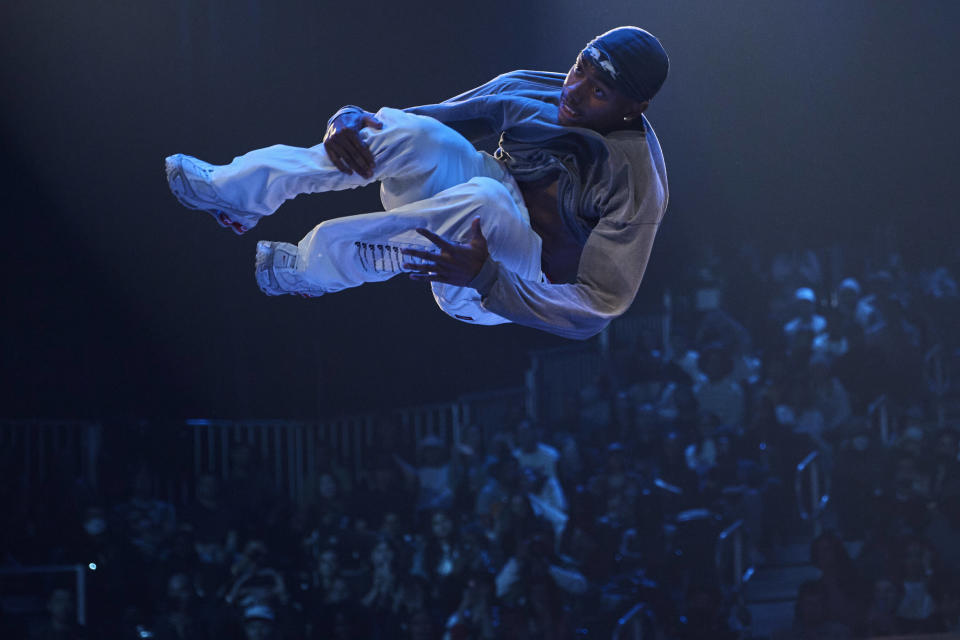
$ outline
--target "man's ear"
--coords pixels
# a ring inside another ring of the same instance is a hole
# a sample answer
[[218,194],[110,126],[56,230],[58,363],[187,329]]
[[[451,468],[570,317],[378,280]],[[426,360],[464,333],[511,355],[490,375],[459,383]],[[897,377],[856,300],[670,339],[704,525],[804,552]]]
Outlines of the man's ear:
[[642,102],[632,102],[629,109],[623,118],[628,121],[632,121],[638,119],[645,111],[648,107],[650,102],[651,101],[647,100]]

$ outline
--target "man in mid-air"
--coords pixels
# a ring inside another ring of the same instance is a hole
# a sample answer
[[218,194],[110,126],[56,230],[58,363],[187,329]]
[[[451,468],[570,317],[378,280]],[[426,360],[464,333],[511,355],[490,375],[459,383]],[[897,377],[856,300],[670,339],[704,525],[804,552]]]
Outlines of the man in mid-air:
[[[668,198],[666,173],[659,142],[643,113],[667,76],[669,58],[657,38],[637,27],[620,27],[595,38],[580,52],[568,74],[516,70],[442,103],[398,110],[385,107],[374,114],[352,106],[342,108],[330,119],[323,143],[309,149],[278,145],[249,152],[220,167],[178,153],[165,161],[170,188],[183,205],[211,213],[220,224],[242,234],[298,194],[354,188],[379,180],[384,211],[331,219],[319,224],[298,243],[258,242],[255,273],[260,288],[269,295],[293,294],[317,296],[404,273],[430,283],[437,303],[451,317],[477,324],[517,323],[579,340],[595,335],[630,306],[639,287]],[[474,145],[499,134],[499,147],[494,156],[478,150]]]

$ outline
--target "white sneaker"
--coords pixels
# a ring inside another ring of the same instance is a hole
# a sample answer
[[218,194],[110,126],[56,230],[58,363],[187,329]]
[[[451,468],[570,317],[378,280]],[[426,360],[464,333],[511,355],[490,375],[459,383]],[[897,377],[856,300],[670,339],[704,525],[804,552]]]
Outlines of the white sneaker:
[[256,215],[235,209],[219,197],[215,188],[211,183],[211,175],[215,166],[190,156],[175,153],[165,159],[167,181],[171,191],[182,205],[192,209],[209,212],[221,226],[230,228],[238,235],[242,234],[254,227],[259,219]]
[[307,298],[319,297],[327,292],[321,289],[309,286],[304,280],[303,276],[296,271],[298,251],[297,245],[282,242],[260,241],[257,243],[255,275],[259,288],[266,294],[272,296],[291,294]]

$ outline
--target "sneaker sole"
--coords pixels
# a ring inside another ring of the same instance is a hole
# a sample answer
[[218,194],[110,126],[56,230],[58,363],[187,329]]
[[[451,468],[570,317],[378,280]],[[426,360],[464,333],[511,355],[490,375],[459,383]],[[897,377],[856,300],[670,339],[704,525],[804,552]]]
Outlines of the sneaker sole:
[[187,208],[207,212],[222,227],[228,228],[238,235],[242,235],[253,227],[234,221],[231,215],[237,216],[237,213],[221,208],[207,208],[193,204],[188,198],[198,199],[195,191],[190,187],[189,182],[186,178],[180,159],[176,156],[172,156],[165,159],[165,172],[169,188],[180,204]]
[[269,296],[294,295],[309,299],[321,297],[323,293],[310,294],[302,292],[288,291],[281,289],[275,274],[271,271],[275,253],[275,249],[272,242],[266,241],[257,242],[255,261],[255,279],[261,292]]

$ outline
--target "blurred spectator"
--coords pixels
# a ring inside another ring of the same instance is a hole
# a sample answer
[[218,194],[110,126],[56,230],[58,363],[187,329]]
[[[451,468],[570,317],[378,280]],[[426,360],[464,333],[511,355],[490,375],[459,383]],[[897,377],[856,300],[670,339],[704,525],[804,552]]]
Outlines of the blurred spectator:
[[872,510],[882,471],[878,468],[877,461],[884,453],[866,424],[858,424],[848,430],[837,454],[834,479],[833,498],[836,502],[840,528],[846,539],[862,539],[866,529],[871,523]]
[[545,476],[552,477],[557,475],[556,465],[560,456],[555,448],[538,440],[535,428],[529,420],[523,420],[517,425],[516,432],[517,447],[513,453],[518,460],[522,468],[530,468]]
[[392,605],[392,599],[398,576],[399,559],[394,549],[386,539],[380,539],[370,551],[371,585],[369,590],[362,600],[363,606],[373,609],[386,609]]
[[[941,497],[930,514],[929,522],[924,532],[925,538],[933,545],[942,566],[951,571],[960,571],[960,515],[960,492],[956,493],[951,492]],[[958,491],[959,487],[952,491]]]
[[230,449],[230,474],[220,494],[227,497],[224,505],[230,514],[241,538],[256,537],[273,542],[272,538],[278,534],[285,533],[287,528],[282,523],[289,522],[289,506],[286,499],[277,490],[272,479],[264,468],[258,451],[246,443],[237,442]]
[[165,555],[165,544],[172,536],[176,527],[176,519],[173,505],[153,498],[152,478],[148,468],[140,466],[134,475],[133,494],[128,501],[117,506],[118,517],[124,528],[127,538],[138,551],[145,560],[159,559]]
[[729,626],[721,592],[715,587],[695,584],[688,589],[684,601],[684,613],[672,637],[678,640],[691,640],[705,638],[721,640],[734,640],[739,637],[737,632]]
[[566,508],[566,503],[561,486],[556,477],[547,477],[529,468],[522,471],[522,489],[525,493],[535,516],[542,518],[549,522],[553,528],[555,536],[554,540],[558,543],[564,531],[568,518],[565,512]]
[[219,482],[215,476],[205,474],[197,479],[194,504],[185,509],[183,519],[192,526],[196,554],[199,561],[204,564],[215,565],[224,565],[235,551],[238,543],[238,536],[229,519],[224,517],[225,506],[220,500]]
[[491,640],[497,636],[499,620],[499,612],[494,600],[494,578],[488,574],[480,572],[474,574],[467,579],[460,602],[455,612],[447,619],[443,640]]
[[813,290],[808,287],[800,287],[794,293],[794,317],[783,326],[783,332],[788,346],[791,350],[796,346],[799,336],[806,334],[811,336],[811,340],[815,340],[827,331],[827,321],[823,316],[816,313],[817,307],[817,299]]
[[894,296],[894,285],[892,276],[888,271],[880,270],[870,274],[867,282],[869,292],[858,300],[855,312],[855,319],[865,332],[869,328],[885,322],[882,316],[881,304]]
[[856,568],[839,536],[831,530],[817,537],[811,544],[811,562],[821,573],[819,581],[824,602],[823,620],[840,623],[850,629],[854,628],[861,617],[865,606],[866,590]]
[[856,319],[856,309],[861,290],[859,283],[853,278],[845,278],[838,287],[836,297],[836,306],[830,310],[827,322],[828,329],[814,338],[814,351],[828,358],[831,362],[836,359],[858,350],[862,342],[862,329]]
[[57,588],[52,591],[48,599],[46,609],[49,616],[44,622],[30,637],[36,640],[83,640],[88,637],[85,629],[77,623],[75,603],[75,596],[69,589]]
[[269,565],[267,549],[261,541],[252,540],[247,543],[231,569],[233,580],[225,597],[227,603],[247,607],[257,604],[268,604],[275,606],[286,604],[287,594],[284,580],[279,571]]
[[894,635],[899,632],[900,627],[896,614],[897,608],[902,598],[903,592],[901,587],[896,580],[886,577],[881,577],[874,581],[872,598],[866,614],[863,632],[869,636],[877,636]]
[[929,590],[934,600],[935,606],[935,612],[929,620],[927,630],[934,633],[960,634],[960,575],[955,571],[950,572],[943,572],[935,576],[929,586]]
[[696,438],[685,449],[685,454],[687,466],[701,477],[705,476],[715,467],[717,460],[717,445],[714,435],[721,421],[715,414],[701,412],[697,426]]
[[418,443],[418,466],[411,465],[395,454],[395,459],[407,478],[408,486],[416,487],[417,499],[416,506],[417,510],[428,510],[451,507],[454,499],[453,476],[442,441],[434,436],[427,436]]
[[848,393],[838,378],[834,377],[831,373],[829,359],[822,355],[816,355],[811,358],[809,372],[814,406],[823,418],[824,427],[825,431],[832,431],[846,423],[851,418],[852,412]]
[[563,566],[554,552],[549,538],[541,533],[534,533],[530,537],[519,540],[516,553],[508,559],[496,578],[496,595],[506,601],[515,603],[526,599],[525,590],[532,582],[549,577],[560,589],[573,594],[583,594],[587,589],[587,579],[573,566]]
[[425,609],[427,605],[430,586],[426,579],[421,576],[413,575],[405,575],[400,581],[394,595],[392,611],[403,618],[409,619],[412,615]]
[[791,628],[777,631],[772,634],[771,640],[839,640],[851,637],[851,630],[841,623],[828,620],[826,613],[826,602],[827,598],[823,585],[818,581],[807,581],[800,585],[796,602],[794,623]]
[[318,555],[316,571],[314,575],[314,585],[319,589],[322,596],[331,591],[335,581],[339,575],[339,560],[337,551],[333,548],[323,548]]
[[611,376],[605,372],[598,376],[589,384],[582,387],[579,392],[579,402],[577,420],[575,425],[578,436],[584,443],[591,443],[601,440],[611,427],[614,420],[613,414],[615,389]]
[[475,424],[471,424],[463,432],[463,439],[452,446],[451,459],[455,484],[458,489],[456,507],[462,507],[471,502],[473,498],[486,481],[487,467],[490,462],[488,458],[481,428]]
[[489,520],[495,518],[504,505],[514,493],[520,489],[520,465],[517,459],[508,453],[499,457],[492,468],[492,473],[477,496],[475,510],[477,515]]
[[[650,604],[649,633],[665,639],[735,637],[749,620],[713,586],[717,533],[737,519],[743,521],[751,560],[756,542],[776,558],[778,544],[802,537],[793,490],[797,463],[813,449],[820,450],[821,486],[831,493],[825,516],[844,534],[824,534],[811,544],[811,559],[822,577],[800,587],[793,626],[773,638],[840,638],[855,633],[957,632],[960,624],[960,464],[957,431],[929,426],[950,421],[954,389],[948,374],[937,389],[920,384],[922,356],[937,344],[944,372],[951,372],[956,333],[945,305],[956,302],[956,284],[945,270],[910,273],[899,259],[883,260],[893,270],[868,276],[866,297],[853,277],[839,283],[835,306],[817,305],[813,287],[825,288],[815,252],[797,251],[777,257],[775,273],[747,273],[736,309],[751,331],[718,307],[722,285],[733,278],[718,255],[688,269],[701,275],[671,306],[668,349],[657,325],[647,324],[625,342],[612,332],[593,382],[558,400],[564,411],[541,433],[527,419],[496,433],[470,423],[451,448],[432,435],[417,444],[416,459],[405,461],[411,429],[392,412],[374,419],[372,442],[361,439],[356,468],[343,466],[329,442],[317,445],[312,468],[305,470],[296,512],[280,490],[295,467],[278,471],[246,441],[235,443],[217,475],[196,477],[195,501],[186,500],[190,468],[139,470],[129,487],[122,481],[130,440],[117,447],[103,497],[72,490],[74,462],[58,453],[56,477],[28,492],[0,491],[10,525],[3,535],[6,562],[84,562],[98,566],[87,574],[89,634],[116,639],[152,633],[158,638],[439,638],[532,638],[607,637],[610,623],[637,601]],[[878,433],[879,412],[866,416],[866,407],[884,393],[889,439]],[[841,540],[864,541],[854,564]],[[0,451],[12,475],[22,472],[19,460]],[[855,261],[835,255],[829,274]],[[133,497],[116,506],[127,488]]]
[[276,633],[277,628],[276,623],[276,617],[274,611],[269,606],[261,604],[256,604],[247,607],[243,613],[243,631],[245,640],[274,640],[278,637]]
[[422,609],[411,613],[405,626],[406,633],[403,637],[407,640],[438,640],[439,636],[439,625],[427,611]]
[[414,565],[420,574],[428,580],[431,586],[430,596],[439,604],[441,609],[447,611],[455,607],[463,582],[468,560],[460,542],[455,523],[447,511],[438,510],[431,513],[429,533],[425,537],[425,542],[414,561]]
[[[318,472],[311,475],[311,479],[315,479],[325,472],[333,475],[339,487],[349,494],[353,489],[354,478],[349,470],[337,457],[335,448],[325,443],[319,442],[315,449],[314,469]],[[396,431],[395,425],[376,422],[375,431],[379,437],[388,431]],[[308,486],[305,490],[309,493],[314,490]]]
[[374,526],[384,523],[387,512],[393,514],[393,526],[399,526],[401,520],[406,519],[414,510],[416,495],[412,490],[412,485],[408,491],[403,471],[392,455],[379,452],[368,457],[368,468],[363,481],[352,496],[352,510]]
[[928,588],[928,584],[933,574],[934,551],[925,541],[916,538],[908,541],[903,552],[901,570],[903,595],[897,608],[897,616],[900,621],[902,631],[919,632],[924,630],[927,621],[933,614],[935,610],[934,600]]
[[696,473],[687,463],[684,443],[677,431],[669,431],[663,435],[661,442],[661,454],[656,458],[657,468],[657,478],[664,483],[679,490],[679,501],[678,510],[696,506],[699,483],[699,479]]
[[503,617],[503,637],[518,638],[535,638],[545,640],[572,640],[574,636],[573,623],[569,612],[565,610],[563,603],[563,593],[555,581],[548,576],[539,576],[530,579],[527,583],[525,596],[519,605],[505,611]]
[[742,428],[745,408],[743,389],[733,376],[733,360],[727,348],[715,342],[705,347],[700,354],[699,365],[706,378],[697,383],[694,390],[700,410],[705,413],[712,414],[718,417],[721,424],[737,429]]
[[200,610],[194,589],[189,576],[182,573],[178,573],[171,576],[168,581],[166,598],[164,602],[164,610],[154,625],[154,637],[158,640],[201,640],[212,638],[207,627],[210,617]]
[[952,429],[944,429],[937,434],[932,457],[931,489],[935,497],[949,492],[954,493],[960,492],[960,461],[958,457],[960,453],[960,446],[958,446],[958,432]]

